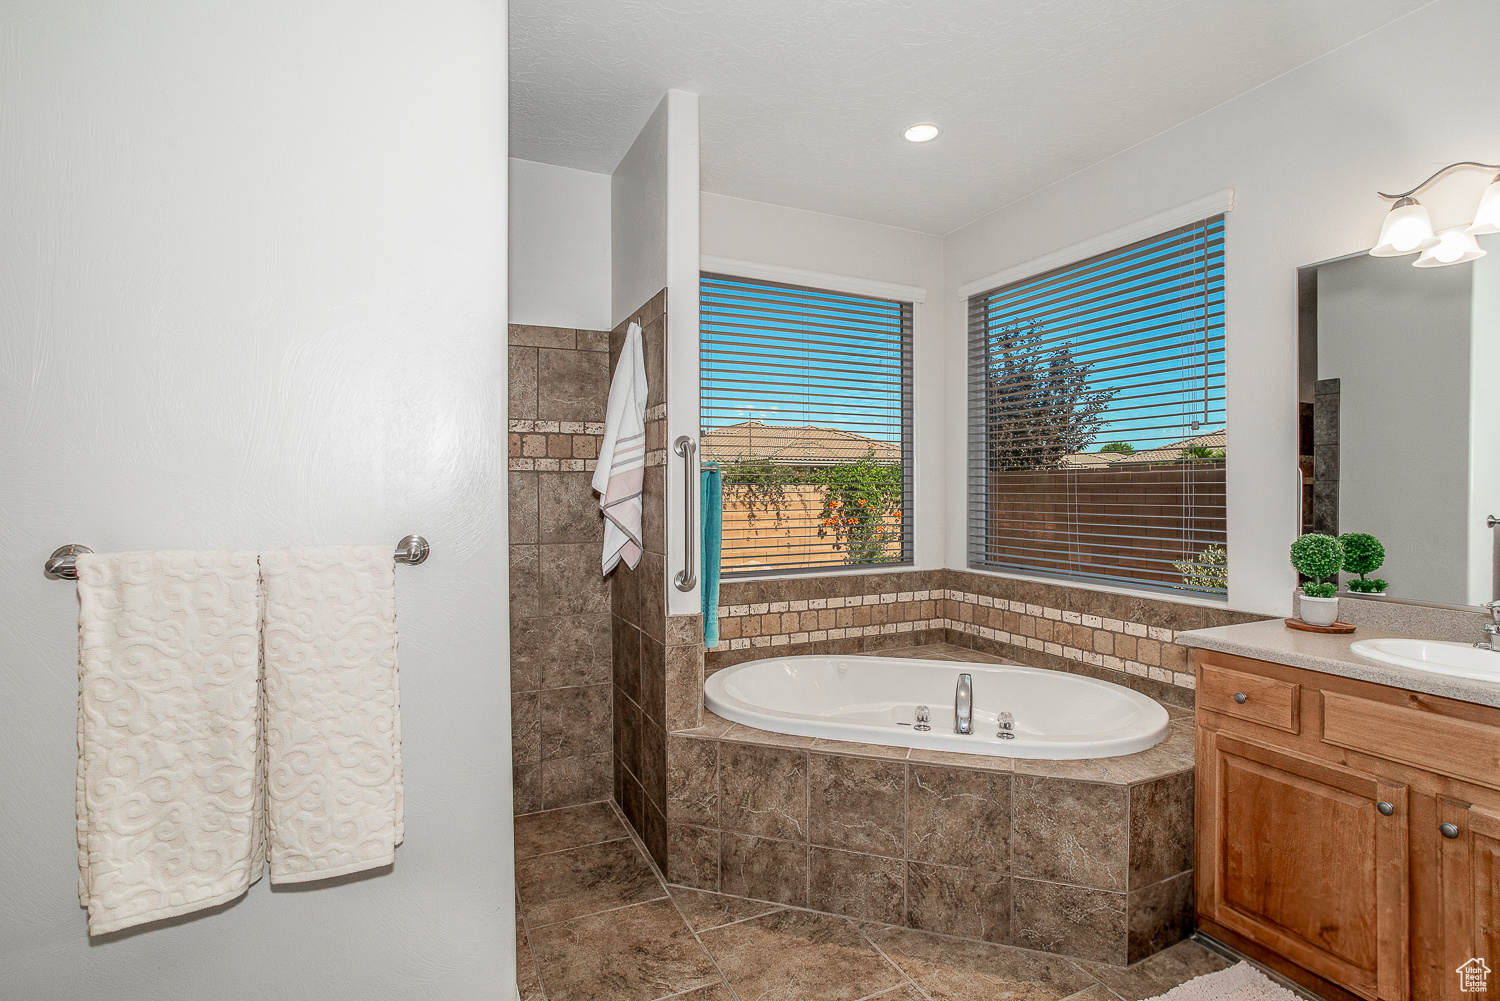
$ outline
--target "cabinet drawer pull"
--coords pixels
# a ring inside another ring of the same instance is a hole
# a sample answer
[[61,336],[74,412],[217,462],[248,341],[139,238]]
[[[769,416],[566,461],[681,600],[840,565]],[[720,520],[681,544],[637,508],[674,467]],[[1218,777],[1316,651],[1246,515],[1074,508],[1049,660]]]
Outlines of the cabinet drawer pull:
[[1245,704],[1248,700],[1248,695],[1242,692],[1236,692],[1233,696],[1234,701],[1238,704]]
[[1393,804],[1385,801],[1377,802],[1377,811],[1384,816],[1391,816],[1395,813],[1395,808]]
[[1456,839],[1459,835],[1459,829],[1455,824],[1449,823],[1443,823],[1439,825],[1439,830],[1444,837],[1450,839]]

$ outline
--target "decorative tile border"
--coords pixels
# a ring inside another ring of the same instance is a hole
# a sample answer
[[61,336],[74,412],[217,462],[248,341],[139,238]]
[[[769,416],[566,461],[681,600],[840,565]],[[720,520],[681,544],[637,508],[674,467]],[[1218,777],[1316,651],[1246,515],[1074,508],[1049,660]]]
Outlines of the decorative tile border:
[[1187,667],[1186,648],[1176,645],[1174,630],[1147,624],[983,595],[953,588],[729,605],[720,608],[720,636],[730,651],[787,646],[823,641],[942,628],[1192,690],[1196,681]]

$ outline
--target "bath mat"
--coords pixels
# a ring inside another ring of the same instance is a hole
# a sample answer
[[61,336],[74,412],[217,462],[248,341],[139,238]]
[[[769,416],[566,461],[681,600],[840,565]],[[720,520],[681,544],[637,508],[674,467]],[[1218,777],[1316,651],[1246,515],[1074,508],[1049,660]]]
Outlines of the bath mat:
[[1258,969],[1246,962],[1241,962],[1231,968],[1197,977],[1159,996],[1151,1001],[1300,1001],[1297,995],[1274,983]]

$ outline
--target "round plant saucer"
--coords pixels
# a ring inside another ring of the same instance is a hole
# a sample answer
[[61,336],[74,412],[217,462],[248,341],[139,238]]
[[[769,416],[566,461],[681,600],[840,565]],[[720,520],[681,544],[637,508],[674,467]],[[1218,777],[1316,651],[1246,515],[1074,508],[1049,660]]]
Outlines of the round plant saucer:
[[1327,634],[1349,634],[1355,632],[1356,627],[1350,623],[1337,622],[1327,626],[1310,624],[1298,618],[1285,618],[1286,627],[1296,630]]

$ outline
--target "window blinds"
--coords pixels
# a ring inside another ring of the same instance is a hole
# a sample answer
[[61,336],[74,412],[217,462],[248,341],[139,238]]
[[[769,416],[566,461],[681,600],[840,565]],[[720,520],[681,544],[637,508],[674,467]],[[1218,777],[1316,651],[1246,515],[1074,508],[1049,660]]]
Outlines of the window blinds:
[[724,475],[724,510],[721,566],[726,574],[910,563],[911,303],[706,273],[700,282],[700,394],[702,459],[719,463]]
[[1224,403],[1224,217],[1220,215],[969,298],[969,554],[972,567],[1215,596],[1225,595],[1225,472],[1227,449]]

